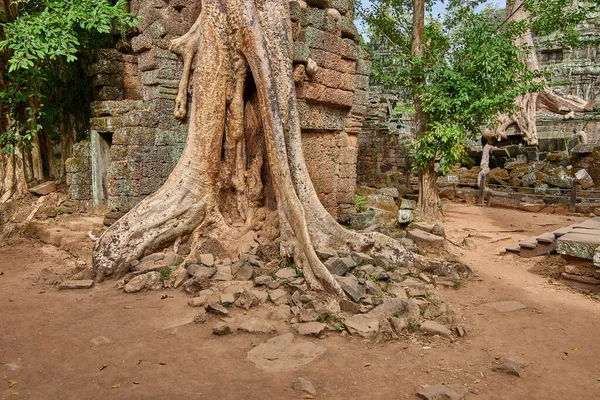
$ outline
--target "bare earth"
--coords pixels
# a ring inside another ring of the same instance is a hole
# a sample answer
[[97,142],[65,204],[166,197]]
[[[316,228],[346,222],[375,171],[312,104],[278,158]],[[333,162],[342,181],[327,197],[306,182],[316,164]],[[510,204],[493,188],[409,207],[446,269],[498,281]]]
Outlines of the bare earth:
[[[213,335],[214,317],[205,324],[189,323],[198,312],[187,305],[188,298],[182,291],[148,292],[128,295],[117,291],[113,281],[83,291],[61,291],[35,282],[43,269],[74,261],[65,253],[54,246],[23,238],[13,238],[0,249],[0,399],[299,399],[303,397],[290,386],[299,376],[312,382],[318,393],[314,398],[333,399],[416,399],[415,392],[423,385],[443,383],[464,385],[470,389],[470,399],[600,399],[600,305],[595,296],[587,296],[535,271],[549,273],[556,268],[558,255],[525,260],[513,255],[501,254],[505,246],[525,237],[568,225],[583,218],[529,213],[454,204],[448,204],[446,230],[450,239],[457,243],[471,233],[477,249],[469,250],[450,245],[451,251],[477,272],[478,277],[456,289],[439,290],[438,296],[454,306],[468,330],[467,336],[453,340],[408,335],[400,340],[380,344],[332,334],[324,339],[295,338],[295,343],[313,341],[327,350],[314,361],[293,371],[265,372],[247,360],[247,352],[270,337],[242,333],[221,338]],[[527,365],[522,378],[491,371],[497,357],[510,359]],[[526,309],[502,314],[483,304],[514,299],[526,305]],[[93,344],[91,340],[102,336],[111,342]],[[522,233],[497,232],[520,229],[527,231]]]

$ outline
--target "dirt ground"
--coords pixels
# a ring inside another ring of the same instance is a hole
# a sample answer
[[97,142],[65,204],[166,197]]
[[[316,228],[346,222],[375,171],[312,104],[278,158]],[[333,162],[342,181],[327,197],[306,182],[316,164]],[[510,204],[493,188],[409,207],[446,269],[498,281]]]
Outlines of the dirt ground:
[[[197,311],[187,306],[188,296],[181,291],[147,292],[128,295],[118,291],[114,282],[107,282],[82,291],[61,291],[37,282],[41,270],[73,262],[69,256],[54,246],[23,238],[11,238],[0,249],[0,399],[298,399],[303,397],[290,386],[299,376],[312,382],[318,393],[316,399],[416,399],[415,392],[423,385],[443,383],[464,385],[470,389],[470,399],[600,399],[600,337],[598,333],[600,304],[594,296],[575,291],[548,277],[535,272],[551,273],[560,256],[552,256],[524,259],[502,252],[505,246],[525,237],[568,225],[582,218],[448,204],[445,226],[449,238],[457,243],[470,234],[477,248],[471,250],[450,245],[459,259],[473,268],[478,276],[456,289],[441,289],[435,294],[455,307],[468,331],[467,337],[452,340],[411,335],[400,340],[380,344],[333,334],[323,339],[296,338],[296,342],[313,341],[326,348],[326,352],[314,361],[294,371],[264,372],[247,360],[247,352],[270,337],[240,333],[220,338],[212,334],[215,319],[203,324],[189,323]],[[491,371],[497,356],[527,364],[522,378]],[[527,305],[527,309],[501,314],[484,303],[513,299]],[[104,336],[109,343],[91,343],[92,339]],[[525,230],[518,233],[502,231]],[[161,299],[166,292],[171,297]]]

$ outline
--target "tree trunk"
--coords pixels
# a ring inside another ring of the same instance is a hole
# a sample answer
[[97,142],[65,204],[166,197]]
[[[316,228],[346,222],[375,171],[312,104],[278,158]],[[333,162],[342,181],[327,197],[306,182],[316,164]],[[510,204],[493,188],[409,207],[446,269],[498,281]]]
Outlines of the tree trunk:
[[[235,0],[226,3],[210,0],[204,2],[200,16],[187,34],[172,41],[171,50],[184,58],[184,70],[174,116],[184,119],[187,111],[186,90],[193,57],[197,55],[188,137],[182,157],[162,188],[139,204],[106,231],[95,245],[93,257],[97,280],[125,275],[131,262],[186,235],[190,235],[192,248],[196,248],[209,238],[218,240],[229,254],[241,253],[240,239],[252,231],[271,240],[279,237],[282,254],[292,257],[311,288],[324,291],[338,297],[344,296],[340,286],[316,255],[315,249],[347,250],[378,253],[379,257],[393,263],[414,264],[418,259],[396,241],[380,234],[361,235],[342,228],[322,206],[310,180],[302,151],[297,105],[292,74],[292,43],[288,1],[275,0]],[[270,194],[274,194],[276,207],[271,207]]]
[[[437,185],[437,178],[435,170],[435,160],[432,160],[425,168],[424,170],[419,172],[419,198],[418,203],[420,212],[420,216],[424,219],[434,221],[442,218],[439,206],[439,197]],[[414,0],[413,5],[412,48],[412,58],[423,58],[423,53],[424,21],[425,15],[425,0]],[[426,132],[427,117],[423,110],[422,99],[422,88],[424,77],[420,72],[413,81],[413,88],[412,93],[415,112],[414,126],[415,136],[417,140]]]
[[[536,113],[541,110],[557,113],[566,114],[573,112],[582,112],[588,110],[591,105],[585,100],[579,97],[570,95],[561,95],[553,91],[547,84],[545,78],[538,78],[544,87],[541,92],[531,93],[518,97],[515,102],[517,110],[513,113],[501,115],[497,117],[498,127],[493,131],[488,131],[484,136],[489,142],[500,141],[507,138],[507,129],[516,124],[525,142],[531,145],[538,145],[538,140],[536,122]],[[527,31],[523,36],[516,40],[515,45],[520,48],[529,48],[526,58],[522,60],[528,67],[530,71],[541,71],[531,31]],[[509,21],[522,21],[529,19],[529,13],[523,4],[528,0],[507,0],[506,12]]]

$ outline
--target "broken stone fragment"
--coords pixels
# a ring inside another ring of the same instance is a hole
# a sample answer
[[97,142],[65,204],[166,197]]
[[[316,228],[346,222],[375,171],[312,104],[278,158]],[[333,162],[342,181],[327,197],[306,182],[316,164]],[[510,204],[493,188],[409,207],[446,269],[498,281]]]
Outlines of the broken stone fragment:
[[269,318],[273,320],[280,321],[289,321],[291,316],[290,315],[291,310],[290,306],[286,304],[281,304],[283,305],[279,305],[270,315]]
[[437,335],[449,338],[451,338],[452,334],[450,330],[446,327],[434,321],[426,321],[421,325],[420,330],[426,334],[433,335]]
[[497,364],[492,366],[492,371],[506,374],[516,376],[522,379],[523,375],[523,370],[521,365],[512,360],[506,359]]
[[291,279],[295,279],[297,274],[295,268],[291,268],[287,267],[289,268],[283,268],[279,270],[275,274],[277,278],[282,279],[290,280]]
[[422,399],[427,400],[461,400],[465,399],[469,391],[468,389],[459,385],[451,385],[435,384],[437,385],[428,386],[423,388],[417,392],[417,396]]
[[253,275],[254,271],[252,266],[248,264],[243,264],[239,269],[235,275],[235,279],[241,281],[246,281],[251,279]]
[[30,193],[40,196],[44,196],[56,191],[56,185],[54,181],[48,181],[50,182],[45,182],[31,188],[29,190]]
[[292,384],[292,388],[297,391],[301,393],[307,393],[313,396],[317,396],[317,392],[311,382],[301,377],[300,377]]
[[160,290],[163,286],[161,279],[161,276],[159,272],[150,272],[145,274],[139,275],[130,280],[124,287],[124,291],[127,293],[133,293],[138,292],[144,289],[151,290]]
[[232,331],[229,325],[224,321],[219,321],[213,328],[213,334],[221,336],[230,334],[233,332]]
[[273,282],[273,278],[270,276],[266,275],[262,275],[254,278],[254,281],[255,285],[260,286],[266,286],[272,283]]
[[379,320],[378,318],[367,315],[358,314],[346,319],[345,322],[345,326],[348,331],[351,335],[366,338],[371,338],[375,337],[379,330]]
[[334,276],[337,282],[343,290],[349,297],[349,298],[355,302],[359,302],[365,295],[365,287],[360,284],[355,276],[351,275],[347,276]]
[[272,333],[276,332],[275,327],[265,320],[259,317],[253,316],[241,323],[238,329],[241,331],[249,333]]
[[357,262],[350,257],[342,257],[344,258],[337,257],[333,257],[329,259],[324,263],[326,267],[333,275],[343,276],[349,271],[353,268],[357,266]]
[[289,295],[287,291],[282,289],[276,289],[269,294],[269,296],[272,302],[277,305],[286,304],[288,303]]
[[224,307],[221,305],[217,303],[211,303],[206,306],[206,311],[213,314],[221,316],[228,316],[229,314],[228,310]]
[[316,322],[309,322],[305,323],[298,323],[293,325],[292,328],[298,335],[305,336],[310,336],[319,337],[323,336],[327,328],[327,324]]

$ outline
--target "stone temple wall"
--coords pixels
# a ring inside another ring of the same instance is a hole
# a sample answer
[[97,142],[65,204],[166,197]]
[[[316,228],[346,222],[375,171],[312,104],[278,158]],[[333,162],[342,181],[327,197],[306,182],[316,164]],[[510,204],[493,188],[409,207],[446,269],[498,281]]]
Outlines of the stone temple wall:
[[[93,78],[95,101],[92,106],[90,150],[91,166],[87,179],[72,180],[71,195],[87,191],[79,186],[91,185],[90,197],[96,207],[106,207],[108,221],[120,217],[145,197],[160,188],[179,159],[185,144],[188,128],[187,123],[180,123],[173,118],[174,104],[183,63],[168,50],[170,40],[184,34],[195,21],[200,11],[200,2],[195,0],[132,0],[131,10],[143,17],[138,28],[140,33],[132,38],[129,46],[99,51],[89,73]],[[358,150],[358,137],[366,110],[370,63],[359,42],[359,34],[353,23],[353,0],[310,0],[306,3],[300,0],[290,2],[294,41],[294,71],[302,132],[302,140],[309,171],[321,200],[331,214],[340,219],[354,210],[353,197],[356,179],[356,161]]]

